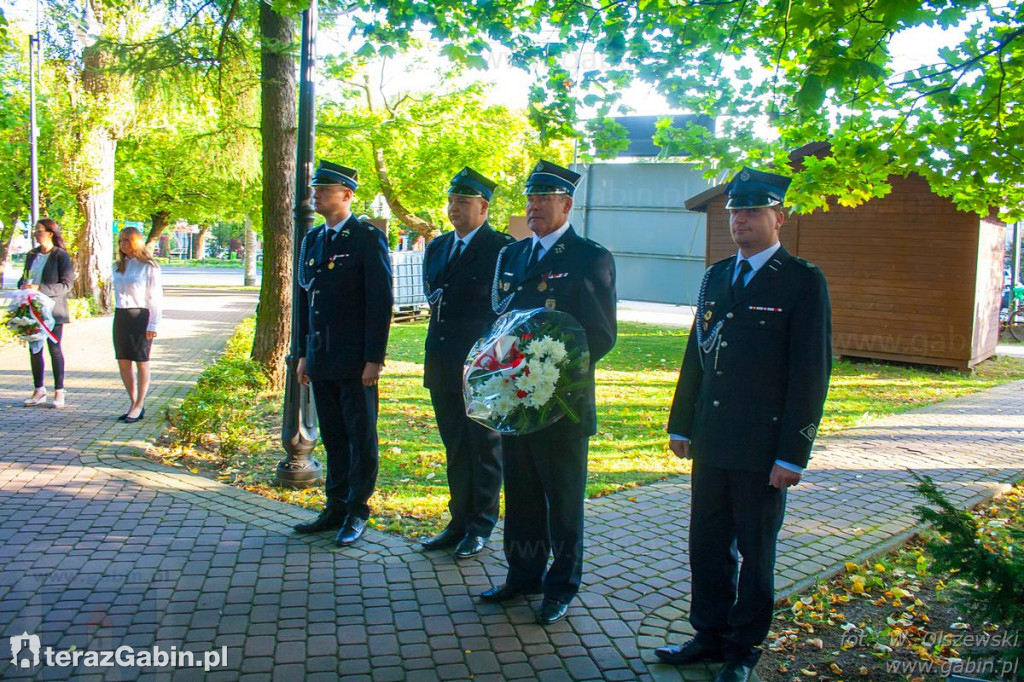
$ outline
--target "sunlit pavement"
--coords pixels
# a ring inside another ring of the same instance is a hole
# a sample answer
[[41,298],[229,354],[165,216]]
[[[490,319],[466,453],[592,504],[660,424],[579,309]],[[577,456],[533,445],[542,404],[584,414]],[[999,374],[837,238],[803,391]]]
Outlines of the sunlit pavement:
[[[126,407],[111,347],[109,317],[75,322],[66,329],[68,408],[22,408],[31,388],[26,349],[17,345],[0,349],[0,639],[0,677],[54,679],[523,680],[710,680],[707,668],[677,669],[655,663],[652,648],[686,638],[689,580],[686,550],[689,480],[684,476],[588,502],[586,583],[565,621],[544,629],[533,622],[536,602],[517,599],[503,605],[479,604],[474,596],[505,576],[501,551],[458,564],[445,552],[424,553],[404,539],[374,531],[353,548],[334,549],[330,533],[311,538],[292,535],[290,526],[310,513],[137,457],[141,447],[161,433],[163,408],[185,396],[203,366],[215,357],[236,323],[255,309],[255,293],[171,289],[153,360],[154,381],[144,421],[128,425],[115,420]],[[905,540],[917,526],[909,469],[931,475],[963,506],[981,501],[1024,474],[1024,383],[1020,382],[882,420],[819,441],[806,481],[792,491],[780,547],[778,587],[782,595]],[[125,645],[138,652],[197,652],[196,661],[218,664],[211,668],[139,667],[88,667],[82,652],[113,651]],[[8,661],[7,638],[24,633],[40,637],[42,663],[17,670]],[[59,651],[79,651],[78,666],[61,667]],[[500,548],[500,528],[490,547]]]

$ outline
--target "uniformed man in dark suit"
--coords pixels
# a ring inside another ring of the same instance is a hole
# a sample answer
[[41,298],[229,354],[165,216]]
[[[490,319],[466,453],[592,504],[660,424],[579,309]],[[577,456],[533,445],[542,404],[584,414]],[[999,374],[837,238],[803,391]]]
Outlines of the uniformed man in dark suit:
[[454,230],[432,240],[426,248],[423,271],[424,287],[430,304],[431,314],[425,348],[424,386],[429,389],[439,431],[446,450],[451,520],[442,533],[421,543],[428,550],[455,547],[454,556],[459,559],[471,558],[482,552],[498,518],[501,481],[501,436],[467,417],[462,389],[463,366],[473,344],[486,333],[495,316],[491,306],[491,293],[496,259],[500,250],[514,240],[509,235],[494,231],[487,222],[487,214],[495,183],[467,166],[452,179],[448,191],[448,216]]
[[311,383],[321,435],[327,455],[326,507],[315,520],[294,526],[297,532],[310,533],[340,528],[335,540],[338,546],[351,545],[362,536],[369,516],[368,499],[373,495],[378,469],[378,380],[384,363],[393,303],[391,268],[385,233],[351,214],[350,205],[357,185],[357,171],[322,160],[312,179],[314,210],[324,217],[325,223],[309,231],[302,242],[299,270],[300,284],[308,291],[308,297],[300,297],[298,316],[301,334],[307,343],[301,348],[295,371],[301,383]]
[[689,549],[692,577],[690,621],[697,635],[684,645],[656,649],[658,659],[679,665],[704,661],[725,662],[715,681],[732,682],[748,680],[772,619],[774,570],[777,536],[783,521],[787,488],[799,482],[821,419],[831,371],[831,308],[825,278],[815,265],[790,255],[778,240],[785,217],[782,203],[790,181],[786,177],[744,168],[727,187],[731,236],[739,248],[737,255],[713,264],[705,273],[668,424],[671,450],[681,458],[693,458]]
[[[543,593],[544,599],[536,619],[545,626],[563,619],[581,583],[583,556],[584,504],[589,437],[597,432],[593,374],[596,363],[613,348],[616,337],[615,267],[612,255],[600,245],[577,235],[568,219],[579,174],[542,160],[527,180],[527,222],[533,236],[507,247],[499,257],[495,277],[496,312],[545,308],[571,314],[585,329],[590,354],[589,383],[578,397],[575,412],[581,417],[577,423],[566,417],[528,436],[503,436],[506,506],[504,549],[509,568],[505,582],[482,593],[482,601],[503,601],[522,595]],[[547,562],[550,553],[554,558],[549,568]]]

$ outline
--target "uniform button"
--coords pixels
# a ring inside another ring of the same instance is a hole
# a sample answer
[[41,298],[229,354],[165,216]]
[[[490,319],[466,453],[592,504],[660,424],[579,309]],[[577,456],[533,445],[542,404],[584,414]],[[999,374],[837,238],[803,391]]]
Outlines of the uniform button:
[[314,290],[314,294],[319,294],[320,292],[320,290]]
[[721,347],[724,348],[728,346],[728,344],[725,340],[721,341]]
[[759,323],[762,326],[766,325],[766,321],[764,320],[760,320]]
[[445,289],[449,288],[448,287],[448,284],[445,284],[441,287]]
[[779,421],[778,417],[773,417],[772,420],[773,422],[777,422]]
[[521,291],[522,290],[522,286],[518,286],[517,289],[517,291]]
[[322,268],[318,268],[316,272],[319,273],[323,272],[322,271]]
[[712,404],[715,407],[719,407],[720,405],[720,401],[718,400],[714,400]]
[[443,336],[441,336],[440,339],[441,341],[445,341],[445,337]]
[[315,311],[315,315],[319,315],[321,311],[317,310]]
[[721,370],[717,370],[716,372],[716,376],[721,376],[723,375],[723,371]]
[[735,315],[731,312],[730,312],[726,314],[726,318],[728,319],[732,319],[734,316]]

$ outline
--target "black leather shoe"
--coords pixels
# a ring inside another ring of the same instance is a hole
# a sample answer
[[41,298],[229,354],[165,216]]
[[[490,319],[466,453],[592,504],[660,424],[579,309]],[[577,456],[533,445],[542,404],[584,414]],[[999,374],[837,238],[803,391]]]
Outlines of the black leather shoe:
[[345,520],[345,514],[344,510],[328,505],[315,519],[297,524],[293,526],[294,530],[299,533],[314,533],[341,528]]
[[559,601],[549,598],[545,598],[537,615],[537,623],[543,625],[550,625],[558,622],[564,619],[568,614],[569,603]]
[[336,546],[343,547],[351,545],[360,539],[364,533],[367,522],[367,519],[349,516],[345,521],[335,540]]
[[446,527],[441,533],[432,538],[421,541],[422,548],[428,550],[437,550],[457,546],[464,537],[464,531],[455,531],[450,527]]
[[467,534],[459,543],[454,553],[455,558],[460,559],[465,559],[473,557],[481,553],[486,548],[487,538],[480,536]]
[[499,586],[495,586],[480,594],[479,597],[482,601],[489,602],[501,602],[509,600],[519,596],[541,594],[541,588],[525,589],[505,583]]
[[126,423],[135,423],[142,420],[145,416],[145,406],[136,417],[130,417],[126,414],[123,420]]
[[656,649],[655,654],[663,662],[674,665],[687,665],[702,662],[720,662],[724,660],[721,647],[707,642],[698,636],[681,645],[671,645]]
[[749,682],[753,671],[753,666],[741,663],[730,662],[725,664],[714,679],[714,682]]

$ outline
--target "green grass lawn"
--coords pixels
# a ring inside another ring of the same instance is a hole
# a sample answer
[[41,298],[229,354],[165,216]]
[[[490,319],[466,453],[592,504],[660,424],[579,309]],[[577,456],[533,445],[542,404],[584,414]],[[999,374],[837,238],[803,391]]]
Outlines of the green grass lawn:
[[[616,347],[597,367],[599,431],[591,440],[587,495],[594,496],[649,483],[688,471],[688,464],[669,454],[665,426],[687,335],[682,328],[622,322]],[[316,509],[323,504],[323,490],[289,491],[272,487],[275,464],[282,455],[278,444],[281,396],[262,394],[259,381],[243,379],[257,370],[245,358],[251,345],[252,321],[240,328],[219,365],[234,363],[231,373],[211,367],[206,373],[221,371],[220,389],[202,382],[171,420],[176,426],[154,456],[166,463],[217,476],[221,480],[281,500]],[[371,501],[376,526],[411,536],[438,531],[446,522],[447,492],[443,451],[426,388],[422,388],[422,363],[425,322],[392,326],[387,367],[380,385],[381,411],[379,423],[380,469],[377,492]],[[874,363],[837,362],[820,434],[825,435],[875,418],[1024,378],[1024,359],[1003,358],[981,364],[974,374]],[[203,444],[192,448],[182,440]]]

